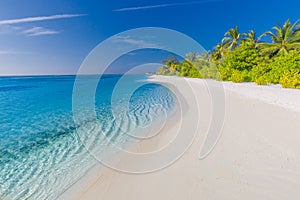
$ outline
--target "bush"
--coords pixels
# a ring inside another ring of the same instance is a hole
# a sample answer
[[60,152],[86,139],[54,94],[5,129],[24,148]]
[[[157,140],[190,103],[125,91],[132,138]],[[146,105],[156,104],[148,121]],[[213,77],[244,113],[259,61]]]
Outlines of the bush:
[[203,67],[200,71],[200,73],[203,78],[210,79],[221,80],[221,77],[217,64],[213,62],[212,63],[211,61],[210,66],[207,66]]
[[291,74],[284,74],[281,78],[279,83],[284,87],[287,88],[295,88],[300,89],[300,75],[298,74],[293,75]]
[[252,81],[253,81],[260,85],[264,85],[272,82],[271,78],[269,77],[269,73],[272,69],[268,63],[267,62],[263,62],[254,67],[253,68],[250,73],[251,78],[252,76]]
[[294,50],[287,54],[282,54],[275,57],[268,63],[263,63],[253,68],[252,73],[252,77],[254,77],[254,81],[259,84],[269,84],[267,83],[276,84],[280,84],[284,87],[289,88],[300,88],[300,51],[298,50]]
[[238,83],[245,82],[250,82],[252,80],[250,76],[248,71],[247,70],[241,71],[237,70],[233,70],[232,75],[230,79],[230,81]]
[[178,65],[176,69],[177,69],[177,70],[180,74],[182,76],[187,77],[198,78],[202,78],[202,77],[199,70],[193,65],[189,62],[188,61],[184,61]]
[[252,79],[250,71],[255,67],[261,63],[266,59],[262,56],[261,56],[258,49],[254,48],[250,45],[245,44],[247,43],[242,43],[240,46],[228,54],[219,68],[222,80],[225,80],[237,82],[247,82],[252,81]]
[[240,46],[227,54],[221,61],[217,62],[212,61],[203,56],[190,56],[193,63],[186,60],[179,62],[167,62],[168,65],[164,65],[158,72],[158,74],[167,75],[173,75],[197,78],[204,78],[237,82],[249,82],[253,81],[260,85],[267,84],[280,84],[286,88],[300,88],[300,50],[292,50],[287,54],[279,54],[271,59],[260,54],[259,50],[250,45],[248,45],[242,42]]

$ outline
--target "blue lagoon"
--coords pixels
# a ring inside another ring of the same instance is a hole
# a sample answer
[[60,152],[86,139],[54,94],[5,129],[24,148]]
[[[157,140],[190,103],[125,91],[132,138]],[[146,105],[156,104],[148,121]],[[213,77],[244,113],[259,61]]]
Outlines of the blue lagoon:
[[[130,87],[134,87],[133,83],[142,81],[147,83],[137,89],[133,88],[130,94],[125,91],[116,94],[115,112],[120,112],[119,116],[112,113],[112,95],[118,81],[125,76],[119,75],[103,75],[100,80],[94,98],[95,119],[89,110],[85,110],[84,104],[86,96],[82,95],[79,100],[82,104],[82,110],[77,111],[80,115],[80,120],[74,122],[72,106],[73,87],[76,76],[52,76],[0,77],[0,196],[9,199],[55,199],[69,187],[86,174],[88,170],[98,163],[90,154],[90,150],[98,151],[105,156],[107,147],[112,143],[121,143],[125,145],[130,139],[127,133],[134,131],[138,127],[146,126],[154,120],[158,120],[163,115],[162,110],[156,108],[158,104],[168,112],[171,111],[175,104],[174,94],[165,86],[147,82],[147,76],[141,75],[127,75],[124,83],[130,92]],[[98,80],[97,76],[84,76],[80,78],[79,85],[85,86]],[[123,112],[119,109],[128,107],[127,111]],[[129,101],[124,97],[130,95]],[[85,148],[88,143],[89,149]],[[80,130],[80,137],[77,136]]]

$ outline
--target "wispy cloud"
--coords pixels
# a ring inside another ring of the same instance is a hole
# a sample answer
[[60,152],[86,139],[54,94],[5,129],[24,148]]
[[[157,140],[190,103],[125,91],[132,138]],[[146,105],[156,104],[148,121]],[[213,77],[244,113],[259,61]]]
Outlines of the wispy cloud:
[[16,24],[27,23],[41,21],[52,20],[59,19],[72,18],[76,17],[85,16],[85,14],[62,14],[58,15],[44,16],[32,17],[22,18],[14,19],[4,20],[0,20],[0,25],[7,25]]
[[166,7],[181,6],[188,5],[203,4],[205,3],[218,2],[223,0],[203,0],[201,1],[192,1],[184,2],[172,3],[166,4],[148,5],[144,6],[130,7],[112,10],[117,12],[128,11],[141,10],[148,9],[161,8]]
[[133,45],[139,47],[143,47],[147,46],[148,47],[158,48],[161,46],[159,45],[154,43],[143,39],[137,38],[133,38],[129,36],[119,36],[115,38],[114,42],[117,43],[122,43],[130,45]]
[[34,27],[23,31],[22,33],[29,36],[34,36],[49,35],[58,34],[62,32],[58,31],[46,29],[42,27]]
[[0,20],[0,34],[12,34],[32,36],[51,35],[58,34],[62,32],[62,31],[53,30],[44,28],[42,27],[32,26],[32,28],[27,27],[29,26],[23,25],[23,23],[28,23],[41,22],[50,20],[61,19],[72,18],[77,17],[86,16],[86,14],[60,14],[58,15],[42,16],[30,17],[14,19],[4,20]]

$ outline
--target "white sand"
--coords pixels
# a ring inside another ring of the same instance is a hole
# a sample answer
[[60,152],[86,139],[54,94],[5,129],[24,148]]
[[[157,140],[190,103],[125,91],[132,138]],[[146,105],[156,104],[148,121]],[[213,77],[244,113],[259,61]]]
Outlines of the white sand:
[[[199,153],[209,128],[213,107],[211,103],[211,91],[206,87],[207,83],[203,80],[159,76],[154,78],[154,81],[167,82],[180,91],[182,100],[187,104],[182,106],[186,134],[192,133],[192,124],[199,119],[200,125],[196,131],[197,135],[191,146],[180,159],[167,168],[151,173],[138,175],[121,173],[107,168],[94,170],[87,180],[80,182],[64,194],[60,199],[80,199],[87,200],[91,199],[116,200],[124,199],[139,200],[152,200],[156,199],[169,200],[212,200],[228,200],[281,199],[297,200],[300,196],[300,114],[300,91],[284,89],[277,86],[257,86],[253,84],[242,84],[224,83],[226,112],[221,136],[212,152],[206,158],[199,160]],[[174,115],[169,121],[159,136],[147,141],[140,142],[130,148],[136,152],[146,152],[157,149],[168,143],[179,128],[183,126],[179,122],[178,115]],[[125,157],[121,162],[123,166],[144,166],[142,162],[132,160],[128,163]],[[187,82],[194,91],[192,95],[183,86]],[[197,105],[191,100],[196,93]],[[200,112],[194,112],[199,108]]]
[[254,83],[243,83],[239,84],[230,82],[223,82],[223,84],[226,89],[227,90],[235,92],[241,95],[260,100],[270,104],[280,106],[289,109],[293,111],[300,111],[300,90],[283,88],[279,85],[260,86]]

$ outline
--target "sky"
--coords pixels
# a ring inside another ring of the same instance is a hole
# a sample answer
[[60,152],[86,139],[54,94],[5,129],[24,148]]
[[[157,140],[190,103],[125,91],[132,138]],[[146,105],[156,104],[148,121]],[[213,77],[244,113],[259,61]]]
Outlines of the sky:
[[[0,0],[0,75],[76,74],[83,61],[96,46],[112,36],[131,29],[145,27],[160,27],[174,30],[187,35],[202,45],[204,49],[210,50],[224,37],[224,33],[229,29],[237,25],[242,33],[254,29],[260,34],[272,28],[278,22],[284,23],[288,18],[294,21],[300,18],[299,10],[300,6],[300,0],[288,0],[284,1],[270,0],[266,1],[260,0],[243,1],[239,0],[113,0],[109,1],[99,0],[88,1],[84,0],[28,0],[24,1],[16,0]],[[147,58],[154,57],[148,62],[159,62],[167,53],[157,54],[153,50],[149,52],[131,53],[126,59],[121,58],[113,63],[117,65],[131,66],[144,63]],[[123,37],[123,42],[129,45],[146,43],[141,39]],[[118,73],[117,69],[112,73]]]

